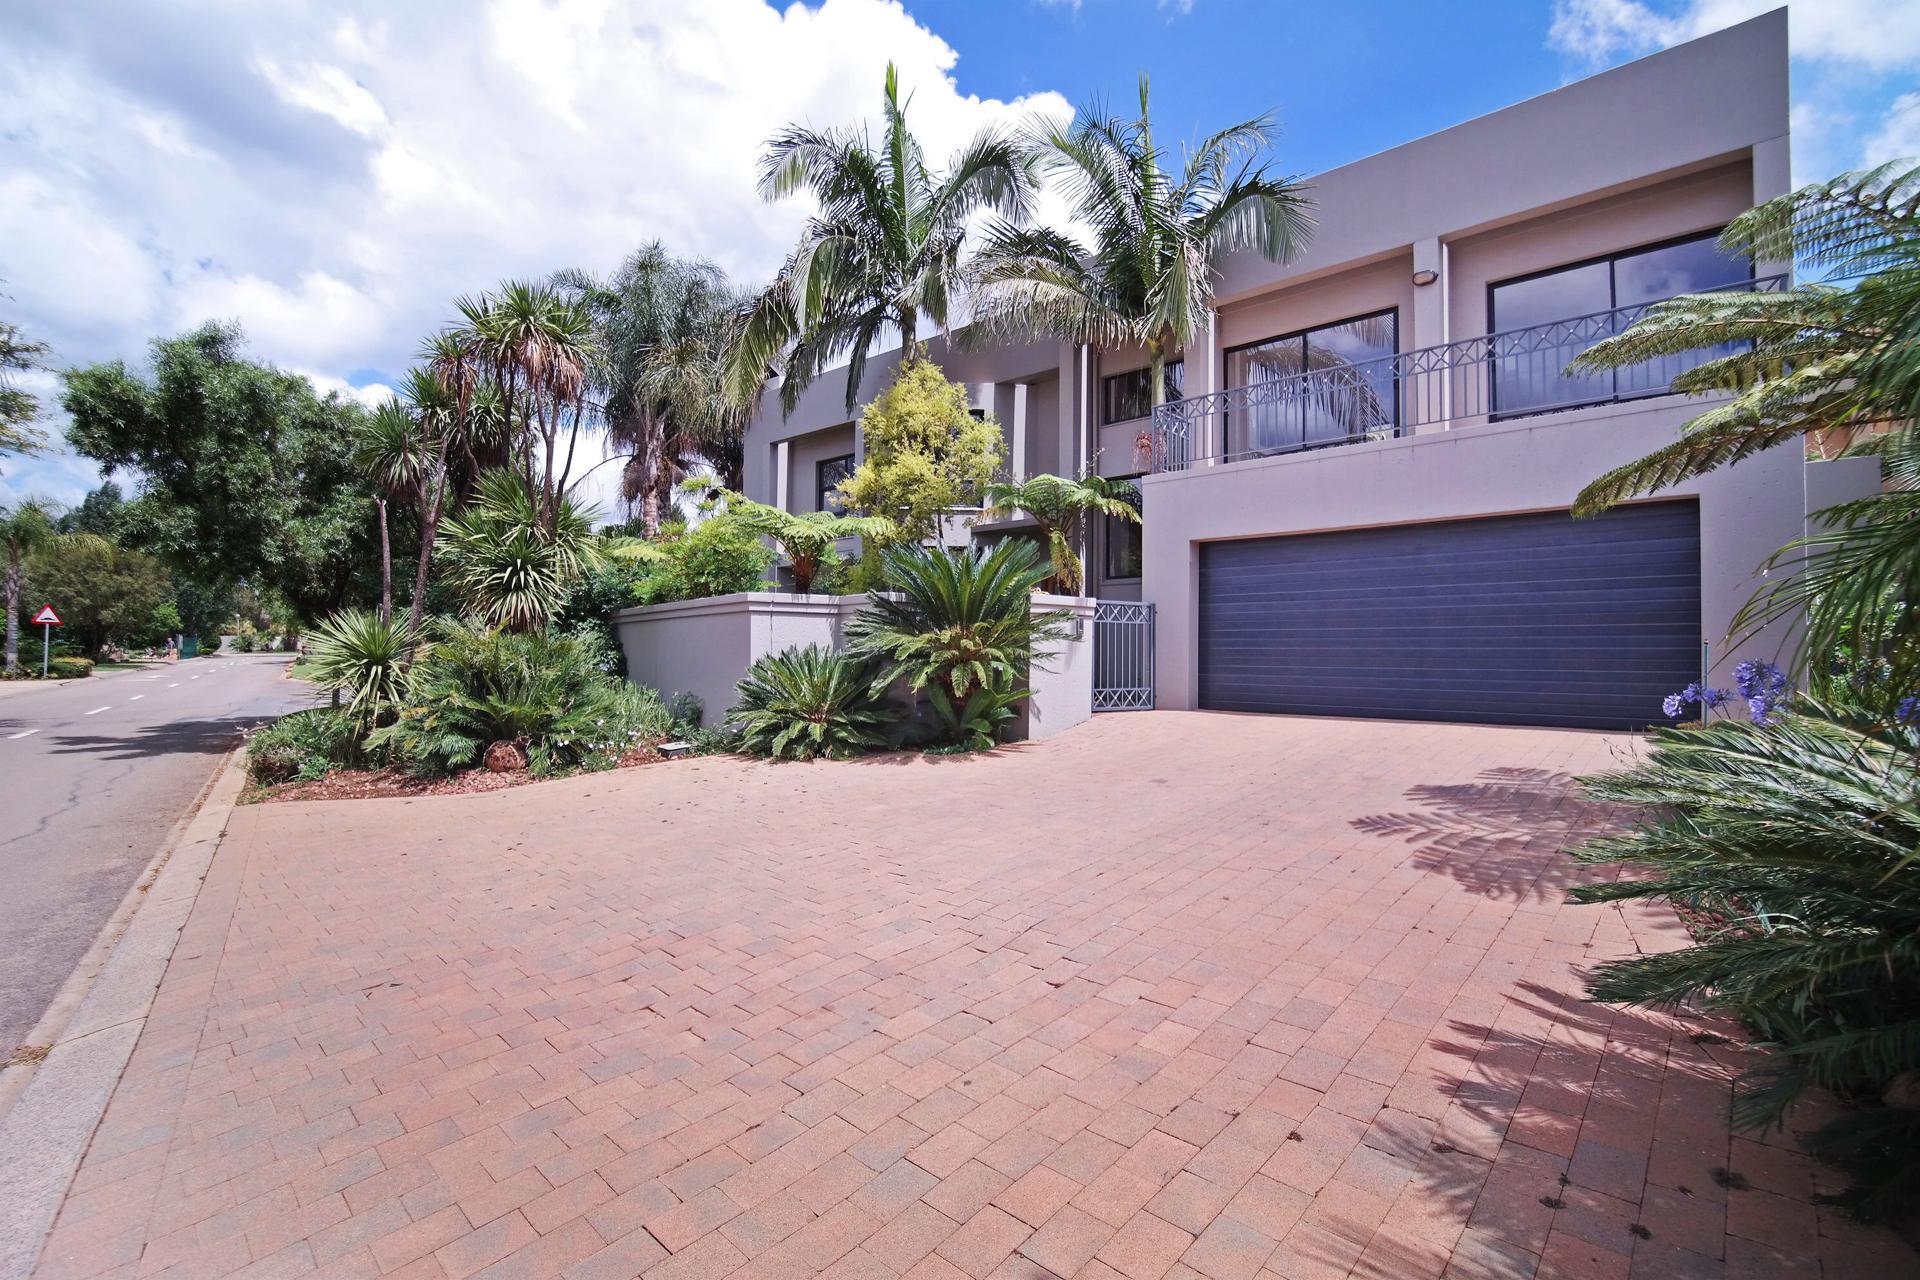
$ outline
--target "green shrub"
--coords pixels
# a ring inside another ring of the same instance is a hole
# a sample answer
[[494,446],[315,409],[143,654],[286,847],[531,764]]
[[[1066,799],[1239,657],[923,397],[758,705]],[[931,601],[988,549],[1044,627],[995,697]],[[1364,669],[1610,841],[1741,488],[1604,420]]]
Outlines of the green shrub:
[[736,519],[720,514],[702,521],[675,540],[656,544],[663,555],[640,584],[640,598],[645,603],[703,598],[768,588],[764,578],[775,557],[755,532]]
[[91,676],[95,663],[91,660],[83,657],[62,656],[50,658],[48,665],[48,678],[75,678]]
[[326,775],[333,767],[367,763],[354,718],[342,709],[318,708],[290,713],[254,735],[248,741],[248,774],[255,783],[268,784],[314,780]]
[[659,696],[604,673],[605,652],[589,635],[543,630],[517,633],[497,632],[466,622],[443,622],[434,643],[409,671],[393,723],[375,730],[367,739],[368,747],[391,750],[396,763],[414,773],[447,774],[481,764],[491,743],[509,742],[525,751],[530,769],[541,775],[612,767],[628,749],[666,734],[672,721]]
[[1579,861],[1635,867],[1633,877],[1579,887],[1570,895],[1576,903],[1664,900],[1682,909],[1696,926],[1696,946],[1604,963],[1589,977],[1589,995],[1598,1001],[1660,1006],[1689,1005],[1731,1014],[1744,1022],[1766,1055],[1740,1081],[1733,1118],[1750,1128],[1779,1125],[1807,1089],[1829,1090],[1849,1108],[1814,1133],[1810,1146],[1853,1177],[1844,1202],[1871,1216],[1895,1217],[1920,1201],[1920,1115],[1911,1098],[1920,1072],[1920,817],[1920,726],[1802,698],[1785,714],[1654,731],[1649,754],[1632,767],[1582,781],[1596,799],[1645,806],[1639,826],[1574,850]]
[[740,749],[778,759],[846,758],[883,746],[889,717],[881,692],[875,688],[874,665],[818,645],[792,648],[758,659],[737,687],[739,701],[728,716],[741,729]]

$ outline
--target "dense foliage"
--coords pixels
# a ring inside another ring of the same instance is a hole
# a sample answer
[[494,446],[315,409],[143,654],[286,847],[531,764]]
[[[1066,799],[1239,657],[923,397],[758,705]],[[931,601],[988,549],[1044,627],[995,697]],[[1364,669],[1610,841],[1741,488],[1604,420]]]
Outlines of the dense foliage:
[[361,745],[361,726],[350,712],[328,708],[312,708],[285,716],[248,738],[248,776],[256,783],[268,785],[320,779],[337,766],[365,763],[367,756]]
[[779,759],[847,758],[885,745],[891,718],[883,691],[875,688],[872,664],[818,645],[791,648],[757,660],[737,687],[738,701],[728,717],[740,730],[739,749]]
[[861,538],[883,543],[898,537],[898,529],[892,520],[877,516],[847,516],[826,510],[796,514],[750,500],[732,491],[723,494],[724,516],[748,532],[770,538],[787,562],[793,592],[805,594],[813,590],[816,577],[839,562],[835,547],[839,539]]
[[898,540],[919,543],[938,536],[943,517],[957,508],[974,505],[1003,462],[1003,432],[993,417],[974,418],[964,388],[948,380],[938,366],[923,358],[909,358],[887,390],[866,406],[861,415],[866,453],[852,475],[838,489],[847,505],[861,512],[890,519],[898,529]]
[[44,435],[31,425],[41,410],[37,398],[16,383],[13,374],[41,367],[47,352],[45,344],[28,340],[16,324],[0,320],[0,455],[37,452],[44,447]]
[[368,748],[388,752],[399,767],[421,774],[448,773],[478,765],[494,743],[513,744],[535,774],[612,767],[629,751],[667,733],[672,719],[657,694],[605,675],[605,657],[589,637],[546,630],[502,632],[463,622],[444,622],[426,653],[410,668],[394,721],[368,735]]
[[1814,1135],[1813,1149],[1852,1175],[1844,1201],[1868,1215],[1907,1216],[1920,1194],[1920,730],[1920,629],[1911,606],[1920,586],[1920,229],[1920,169],[1892,165],[1804,188],[1736,218],[1721,239],[1725,251],[1830,270],[1845,283],[1684,297],[1653,307],[1644,319],[1576,360],[1573,371],[1612,368],[1684,351],[1709,350],[1710,358],[1675,379],[1676,390],[1727,397],[1689,422],[1678,442],[1598,479],[1580,495],[1585,512],[1725,466],[1770,446],[1840,450],[1879,458],[1884,484],[1876,495],[1817,515],[1821,531],[1775,555],[1770,580],[1735,627],[1806,618],[1794,671],[1814,693],[1795,697],[1789,672],[1746,662],[1735,672],[1745,719],[1728,714],[1734,693],[1695,684],[1667,699],[1670,715],[1699,705],[1706,723],[1656,732],[1652,752],[1636,766],[1585,781],[1592,795],[1643,807],[1636,829],[1586,845],[1576,857],[1648,869],[1648,875],[1575,890],[1576,901],[1666,900],[1686,910],[1697,931],[1696,946],[1601,965],[1589,985],[1593,999],[1648,1004],[1696,1004],[1738,1016],[1768,1053],[1743,1079],[1736,1119],[1755,1126],[1780,1124],[1807,1089],[1831,1090],[1847,1107]]
[[169,633],[168,622],[177,620],[177,611],[171,611],[173,589],[167,570],[156,558],[120,547],[94,534],[65,534],[49,539],[33,553],[27,568],[26,609],[36,608],[41,601],[57,601],[62,622],[61,639],[89,654],[102,653],[110,640],[126,647],[163,643]]
[[62,403],[72,417],[67,438],[82,455],[139,477],[144,493],[128,512],[132,543],[159,557],[183,577],[226,585],[245,580],[283,597],[300,616],[310,618],[374,598],[374,531],[367,517],[372,495],[351,459],[352,437],[363,410],[334,396],[320,397],[306,378],[246,359],[236,326],[209,324],[182,336],[153,342],[150,371],[141,374],[118,361],[65,371]]
[[652,603],[701,598],[769,588],[765,576],[775,558],[753,530],[740,522],[718,514],[695,524],[678,537],[656,544],[661,558],[639,585],[640,602]]
[[1051,562],[1052,574],[1045,589],[1066,594],[1078,594],[1084,585],[1084,570],[1078,547],[1086,516],[1104,515],[1139,523],[1138,492],[1129,482],[1110,480],[1095,473],[1076,479],[1041,473],[1020,482],[993,482],[983,491],[987,516],[997,518],[1020,512],[1034,521]]

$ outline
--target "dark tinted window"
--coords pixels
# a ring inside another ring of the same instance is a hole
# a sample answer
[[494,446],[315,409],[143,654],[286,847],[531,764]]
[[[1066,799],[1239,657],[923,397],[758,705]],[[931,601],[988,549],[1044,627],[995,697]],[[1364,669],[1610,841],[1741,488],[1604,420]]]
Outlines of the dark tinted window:
[[1274,338],[1227,352],[1227,385],[1240,388],[1308,374],[1296,382],[1275,388],[1272,397],[1251,396],[1252,403],[1230,423],[1233,453],[1278,451],[1390,427],[1397,421],[1395,375],[1391,358],[1397,353],[1397,312],[1385,311]]
[[855,467],[855,459],[853,453],[823,460],[816,463],[817,477],[816,510],[831,511],[837,514],[845,511],[845,504],[836,491],[840,482],[853,474]]
[[[1148,368],[1103,377],[1101,387],[1101,425],[1146,417],[1152,412],[1151,374]],[[1173,361],[1164,365],[1165,401],[1171,402],[1182,398],[1183,361]]]
[[[1105,577],[1110,580],[1140,578],[1142,573],[1142,551],[1141,526],[1138,521],[1109,515],[1104,517]],[[1129,497],[1130,504],[1139,511],[1139,495],[1137,489]]]

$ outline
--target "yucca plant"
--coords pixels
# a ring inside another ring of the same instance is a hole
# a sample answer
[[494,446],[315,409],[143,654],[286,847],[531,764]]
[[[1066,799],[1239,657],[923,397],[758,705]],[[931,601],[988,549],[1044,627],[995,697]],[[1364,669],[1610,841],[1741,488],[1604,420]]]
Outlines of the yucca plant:
[[345,695],[344,709],[363,729],[371,725],[398,700],[403,687],[408,656],[412,648],[412,631],[404,620],[385,618],[373,611],[355,609],[337,613],[319,623],[308,635],[306,674],[319,687]]
[[1600,964],[1589,981],[1595,1000],[1642,1005],[1687,1005],[1725,1012],[1743,1021],[1769,1055],[1742,1080],[1734,1118],[1747,1126],[1777,1125],[1804,1091],[1817,1087],[1858,1105],[1815,1135],[1814,1148],[1855,1175],[1848,1203],[1879,1216],[1912,1207],[1920,1191],[1920,878],[1920,730],[1862,707],[1803,698],[1769,722],[1724,719],[1703,726],[1655,730],[1647,758],[1632,767],[1582,781],[1592,797],[1646,807],[1638,827],[1589,842],[1572,853],[1581,862],[1626,865],[1651,874],[1575,888],[1577,903],[1665,900],[1686,912],[1699,937],[1695,946]]
[[847,632],[851,651],[878,660],[881,683],[903,680],[913,691],[927,691],[936,708],[956,742],[974,736],[957,729],[970,696],[978,689],[994,690],[1008,708],[1026,696],[1025,679],[1029,667],[1054,656],[1048,645],[1066,638],[1068,615],[1062,610],[1033,611],[1032,594],[1052,573],[1031,542],[1008,538],[986,552],[908,546],[887,548],[882,556],[886,591],[870,593],[868,605],[849,622]]
[[739,700],[727,717],[741,729],[740,747],[748,752],[787,760],[840,759],[886,746],[886,729],[890,719],[883,689],[876,687],[871,663],[818,645],[791,648],[759,658],[736,687]]
[[1092,474],[1076,479],[1041,473],[1020,482],[994,482],[986,487],[983,498],[987,516],[997,518],[1021,511],[1034,520],[1051,559],[1052,573],[1048,588],[1066,594],[1078,594],[1084,583],[1084,568],[1076,547],[1084,518],[1090,514],[1107,515],[1139,523],[1138,492],[1132,484]]

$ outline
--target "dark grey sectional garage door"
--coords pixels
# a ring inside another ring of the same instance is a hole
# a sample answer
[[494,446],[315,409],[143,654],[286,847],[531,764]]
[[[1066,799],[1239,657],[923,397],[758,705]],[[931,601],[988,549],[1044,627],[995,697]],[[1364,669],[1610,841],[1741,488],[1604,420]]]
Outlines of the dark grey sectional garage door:
[[1660,719],[1660,699],[1697,677],[1700,657],[1699,520],[1695,501],[1668,501],[1620,508],[1596,519],[1576,521],[1563,512],[1203,544],[1200,583],[1200,705],[1212,709],[1602,728],[1639,728]]

